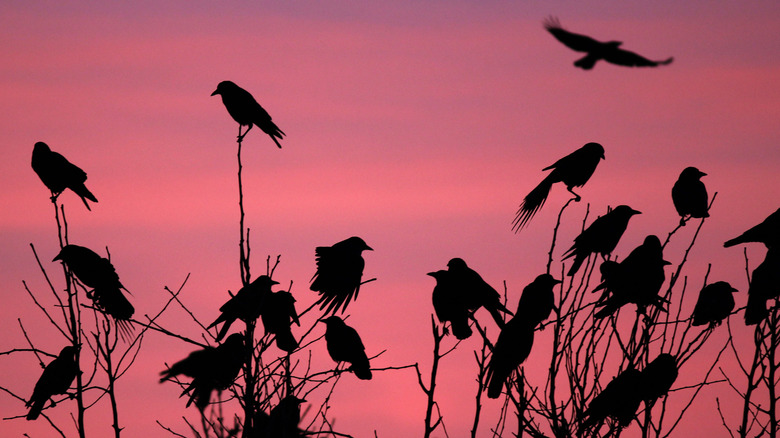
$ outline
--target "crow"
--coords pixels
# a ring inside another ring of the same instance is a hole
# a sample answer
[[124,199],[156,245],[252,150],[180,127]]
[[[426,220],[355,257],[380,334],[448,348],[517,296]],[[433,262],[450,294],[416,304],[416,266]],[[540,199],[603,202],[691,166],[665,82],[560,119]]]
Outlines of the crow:
[[586,52],[586,56],[574,62],[574,66],[587,70],[592,69],[598,60],[603,60],[616,65],[632,67],[656,67],[660,65],[668,65],[673,61],[673,57],[660,61],[652,61],[637,54],[620,48],[622,42],[616,41],[601,42],[587,36],[570,32],[562,28],[557,18],[551,17],[544,21],[544,27],[559,41],[571,49],[580,52]]
[[361,284],[361,280],[365,263],[362,257],[362,250],[373,250],[359,237],[354,236],[328,247],[317,247],[315,251],[317,270],[312,279],[310,290],[319,292],[320,297],[317,302],[320,306],[320,310],[326,309],[325,314],[336,313],[340,307],[343,314],[350,301],[357,298]]
[[372,376],[370,368],[369,360],[365,352],[365,348],[360,337],[355,329],[345,324],[343,320],[337,316],[331,316],[322,320],[326,325],[325,339],[328,352],[332,359],[336,362],[349,362],[351,365],[349,369],[361,380],[371,380]]
[[248,285],[243,287],[219,309],[221,313],[219,317],[206,328],[209,329],[222,322],[224,323],[216,338],[216,342],[222,340],[228,332],[232,323],[237,319],[247,322],[256,320],[260,315],[263,302],[271,293],[271,287],[279,283],[265,275],[261,275]]
[[303,399],[300,399],[293,395],[289,395],[280,401],[278,405],[271,410],[265,434],[260,436],[270,438],[298,438],[304,436],[301,432],[298,426],[300,419],[300,404],[307,401]]
[[758,242],[763,243],[768,248],[776,247],[780,246],[780,208],[767,217],[763,222],[749,229],[737,237],[729,240],[724,243],[724,247],[729,247],[748,242]]
[[714,283],[704,286],[700,293],[692,314],[692,325],[696,326],[705,325],[712,327],[720,324],[733,310],[735,306],[735,301],[732,293],[738,291],[725,281],[719,281]]
[[762,263],[753,271],[748,290],[748,298],[744,316],[746,325],[754,325],[764,320],[768,315],[768,311],[766,307],[766,300],[780,296],[780,247],[773,246],[769,248]]
[[705,218],[709,217],[708,208],[708,196],[706,188],[700,178],[707,175],[694,167],[688,167],[682,171],[672,190],[672,198],[674,206],[681,218],[679,225],[684,226],[688,218]]
[[466,339],[472,335],[472,330],[469,324],[469,317],[473,314],[467,307],[462,296],[460,296],[458,288],[453,283],[451,277],[451,273],[445,270],[440,270],[426,274],[436,279],[436,285],[433,290],[432,297],[432,301],[437,318],[443,323],[450,321],[453,335],[458,339]]
[[553,287],[562,282],[545,273],[537,276],[535,280],[524,288],[515,314],[515,318],[521,318],[534,328],[543,322],[548,319],[554,307],[554,298]]
[[604,215],[596,219],[593,223],[574,239],[574,243],[570,249],[563,254],[563,261],[574,256],[574,262],[566,275],[572,276],[576,273],[584,261],[593,253],[598,253],[605,257],[614,250],[627,227],[629,221],[632,216],[641,213],[625,205],[619,205]]
[[532,349],[534,338],[534,327],[533,320],[530,321],[517,314],[508,321],[501,331],[493,349],[486,373],[487,391],[487,397],[495,399],[499,397],[503,387],[511,375],[528,357]]
[[82,169],[71,163],[63,156],[57,152],[53,152],[47,144],[42,142],[38,142],[34,144],[31,164],[33,169],[47,188],[51,191],[51,198],[54,202],[60,194],[66,189],[70,189],[80,197],[87,209],[91,211],[90,207],[86,200],[98,202],[95,196],[89,191],[85,185],[87,179],[87,175]]
[[459,258],[452,258],[447,265],[450,278],[456,290],[456,294],[462,297],[463,302],[470,311],[474,312],[480,307],[484,307],[491,315],[498,326],[503,329],[504,323],[503,318],[500,312],[502,312],[513,315],[501,302],[499,293],[491,286],[486,282],[482,278],[478,273],[469,267],[463,259]]
[[52,261],[62,261],[75,276],[86,286],[93,289],[87,293],[87,297],[93,300],[96,307],[104,313],[113,317],[119,329],[125,337],[132,333],[132,327],[130,319],[134,313],[134,308],[121,291],[121,289],[127,290],[121,283],[114,267],[109,260],[101,257],[96,253],[88,248],[72,244],[67,244]]
[[615,419],[621,428],[626,426],[635,418],[637,410],[644,396],[644,392],[638,391],[642,384],[642,374],[633,367],[629,367],[614,378],[600,393],[595,396],[584,413],[580,428],[580,433],[595,426],[597,430],[607,417]]
[[43,372],[35,385],[30,399],[26,404],[30,409],[26,417],[27,420],[36,420],[39,416],[47,400],[58,394],[65,394],[76,377],[79,372],[79,368],[76,358],[77,349],[73,346],[66,346],[61,351],[57,357],[45,367]]
[[203,349],[192,352],[185,358],[177,362],[167,369],[161,372],[160,384],[181,374],[193,378],[181,395],[189,394],[188,408],[194,401],[196,406],[202,412],[208,404],[213,390],[221,391],[229,387],[234,381],[242,367],[244,358],[244,344],[243,335],[234,332],[222,344],[216,347],[209,346]]
[[[223,81],[218,84],[217,88],[210,96],[221,95],[222,101],[232,118],[239,123],[239,131],[238,142],[242,141],[244,137],[251,129],[256,124],[262,131],[269,135],[278,147],[282,147],[277,138],[282,139],[285,134],[279,127],[272,122],[272,118],[268,113],[255,99],[250,93],[230,81]],[[248,126],[247,130],[241,135],[241,126]]]
[[641,381],[640,390],[642,397],[646,405],[651,406],[659,398],[667,394],[678,375],[678,368],[674,357],[667,353],[662,353],[646,366],[641,372]]
[[291,329],[291,325],[294,321],[296,325],[300,326],[297,312],[294,305],[295,300],[290,292],[283,291],[269,293],[261,305],[260,315],[266,333],[270,333],[276,335],[276,344],[278,348],[289,353],[293,352],[298,347],[298,343],[293,336]]
[[518,233],[530,220],[535,214],[544,205],[552,185],[558,182],[562,182],[567,186],[567,190],[574,195],[576,201],[580,201],[581,197],[573,191],[573,187],[581,187],[590,179],[601,159],[605,159],[604,149],[600,144],[591,142],[586,144],[570,154],[560,159],[542,170],[552,170],[524,199],[519,208],[513,223],[513,230]]

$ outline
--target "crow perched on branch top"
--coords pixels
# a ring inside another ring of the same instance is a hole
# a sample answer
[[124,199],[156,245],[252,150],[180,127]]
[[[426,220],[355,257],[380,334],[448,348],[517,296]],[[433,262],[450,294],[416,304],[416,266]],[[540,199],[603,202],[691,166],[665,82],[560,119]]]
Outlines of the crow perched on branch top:
[[603,60],[616,65],[632,67],[655,67],[669,64],[673,61],[673,57],[660,61],[652,61],[637,54],[620,48],[622,42],[618,41],[601,42],[587,36],[570,32],[562,28],[557,18],[550,17],[544,21],[544,27],[559,41],[573,50],[587,53],[586,56],[574,62],[574,66],[587,70],[592,69],[598,60]]
[[707,175],[694,167],[688,167],[682,171],[672,190],[672,198],[674,206],[681,218],[680,225],[685,225],[686,218],[705,218],[709,217],[708,208],[708,196],[706,188],[700,178]]
[[58,153],[51,151],[48,145],[42,142],[37,142],[34,146],[31,164],[33,169],[52,194],[52,200],[55,200],[65,189],[69,188],[80,197],[87,209],[92,210],[86,200],[88,199],[94,202],[98,202],[95,196],[89,191],[85,185],[87,178],[87,174],[81,169],[68,161],[65,157]]
[[360,288],[363,271],[365,263],[361,253],[365,250],[373,250],[359,237],[354,236],[328,247],[316,247],[315,252],[317,270],[312,279],[310,290],[319,292],[320,297],[316,304],[320,304],[320,310],[325,309],[325,314],[335,314],[341,306],[341,312],[343,313],[350,301],[357,298]]
[[437,281],[432,293],[432,301],[436,315],[441,323],[450,322],[453,335],[458,339],[468,339],[472,334],[472,330],[469,325],[469,318],[472,314],[461,295],[462,292],[452,280],[452,274],[446,270],[441,270],[433,272],[426,273]]
[[351,365],[349,369],[361,380],[369,380],[373,377],[370,368],[369,360],[365,352],[365,348],[359,335],[355,329],[349,326],[338,316],[331,316],[322,320],[326,325],[326,330],[325,337],[328,353],[335,362],[349,362]]
[[237,319],[247,322],[256,320],[260,316],[263,303],[271,293],[271,287],[279,283],[264,275],[259,276],[248,285],[242,288],[219,309],[221,313],[219,317],[206,328],[211,328],[224,321],[224,323],[216,338],[216,342],[222,340],[228,332],[231,325]]
[[560,159],[542,170],[552,170],[524,199],[520,206],[513,224],[513,230],[518,233],[544,204],[551,188],[554,183],[562,182],[567,186],[567,190],[575,196],[575,200],[579,201],[581,197],[573,191],[573,187],[582,187],[592,175],[601,159],[605,159],[604,149],[600,144],[591,142],[586,144],[570,154]]
[[700,292],[694,309],[692,315],[692,325],[696,326],[705,325],[713,326],[718,325],[732,312],[735,306],[735,301],[732,293],[738,291],[725,281],[719,281],[705,286]]
[[65,394],[79,372],[79,367],[75,360],[75,356],[77,351],[73,345],[64,347],[56,358],[46,366],[42,374],[36,384],[30,399],[26,404],[30,409],[26,417],[27,420],[34,420],[38,418],[47,400],[57,394]]
[[456,294],[461,297],[462,301],[470,311],[474,312],[480,307],[484,307],[491,315],[498,326],[502,328],[504,323],[501,312],[512,315],[512,312],[507,309],[501,302],[499,293],[491,286],[475,271],[469,267],[463,259],[459,258],[453,258],[447,263],[450,280],[456,289]]
[[[223,81],[218,84],[217,88],[210,96],[221,95],[222,101],[232,118],[239,123],[239,132],[238,141],[240,142],[243,138],[251,129],[255,125],[272,138],[276,145],[280,148],[282,147],[277,138],[282,139],[285,134],[272,122],[272,118],[268,113],[255,99],[250,93],[230,81]],[[248,126],[247,130],[241,135],[241,126]]]
[[770,299],[778,297],[780,293],[780,247],[773,247],[769,248],[762,263],[753,271],[748,291],[748,299],[744,316],[746,325],[754,325],[764,320],[768,315],[768,311],[766,307],[766,301]]

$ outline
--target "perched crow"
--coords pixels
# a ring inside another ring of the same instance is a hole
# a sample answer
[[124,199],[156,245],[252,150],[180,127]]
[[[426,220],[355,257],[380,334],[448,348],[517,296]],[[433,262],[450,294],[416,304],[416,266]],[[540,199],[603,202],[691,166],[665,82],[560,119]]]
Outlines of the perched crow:
[[682,171],[672,190],[672,197],[673,203],[677,211],[681,218],[680,225],[685,225],[687,218],[705,218],[709,217],[708,208],[708,197],[705,185],[699,179],[707,174],[694,167],[688,167]]
[[737,290],[728,283],[723,280],[707,285],[700,291],[698,299],[692,314],[692,325],[696,326],[705,325],[713,326],[718,325],[732,312],[735,306],[735,301],[733,295]]
[[635,418],[636,412],[644,396],[643,392],[639,390],[642,386],[642,374],[631,366],[619,374],[598,394],[593,399],[586,410],[580,428],[580,433],[595,426],[597,431],[605,419],[609,417],[617,421],[619,427],[625,427]]
[[480,307],[484,307],[491,315],[499,327],[503,328],[504,322],[500,311],[512,315],[512,313],[501,303],[499,293],[491,286],[486,282],[482,278],[476,271],[467,266],[466,262],[459,258],[453,258],[447,263],[449,275],[453,285],[457,288],[456,293],[462,297],[463,301],[468,309],[473,312]]
[[52,261],[61,260],[75,276],[86,286],[93,289],[86,296],[94,301],[95,306],[106,314],[112,316],[116,322],[118,327],[124,336],[130,335],[132,328],[130,320],[134,312],[134,308],[121,291],[121,289],[127,290],[120,282],[114,267],[109,260],[101,257],[90,249],[76,245],[70,244],[63,247],[59,254]]
[[570,32],[563,29],[556,17],[551,17],[544,21],[544,27],[559,41],[571,49],[580,52],[586,52],[586,56],[574,62],[574,66],[587,70],[592,69],[598,60],[602,60],[616,65],[632,67],[653,67],[669,64],[673,61],[672,57],[662,61],[652,61],[632,52],[619,48],[622,42],[618,41],[601,42],[587,36]]
[[766,301],[780,296],[780,247],[774,246],[768,249],[764,261],[753,271],[748,291],[748,298],[744,316],[746,325],[754,325],[764,320],[768,315],[768,311],[766,305]]
[[573,191],[573,187],[582,187],[592,175],[601,159],[605,159],[603,147],[599,144],[591,142],[555,162],[542,170],[553,170],[524,199],[520,206],[513,224],[513,230],[518,233],[544,204],[551,188],[554,183],[562,182],[567,186],[567,190],[575,196],[575,200],[579,201],[581,197]]
[[750,242],[757,242],[764,243],[767,248],[777,247],[780,246],[780,208],[767,217],[763,222],[749,229],[736,238],[729,240],[724,243],[724,247],[729,247],[740,244]]
[[609,261],[603,263],[601,269],[603,281],[593,292],[604,289],[604,293],[597,304],[601,309],[594,314],[595,318],[603,318],[612,314],[625,304],[632,303],[637,305],[638,311],[643,313],[646,306],[654,305],[663,310],[663,299],[658,294],[665,280],[664,267],[670,263],[663,259],[662,248],[660,241],[656,235],[648,235],[640,246],[636,248],[620,263]]
[[515,318],[521,318],[534,328],[546,320],[552,312],[554,305],[554,298],[553,287],[562,282],[545,273],[537,276],[535,280],[524,288],[518,306]]
[[[219,94],[227,110],[233,119],[239,123],[239,134],[238,139],[240,142],[253,126],[256,125],[264,132],[269,135],[279,148],[282,147],[277,139],[282,139],[285,134],[272,122],[272,118],[259,104],[251,94],[234,83],[230,81],[223,81],[218,84],[217,89],[210,95],[213,96]],[[247,130],[241,135],[241,126],[248,126]]]
[[295,306],[295,300],[290,292],[284,291],[270,292],[262,303],[261,308],[261,318],[266,333],[273,333],[276,337],[276,344],[278,348],[289,353],[293,352],[298,347],[298,343],[293,336],[291,329],[291,325],[293,322],[300,327],[300,324]]
[[331,316],[321,321],[326,322],[326,328],[325,339],[328,352],[332,359],[337,362],[349,362],[351,365],[349,369],[354,372],[357,377],[362,380],[370,380],[372,377],[368,358],[365,352],[365,348],[360,337],[355,329],[345,324],[343,320],[337,316]]
[[79,196],[88,210],[91,210],[87,200],[88,199],[94,202],[98,202],[96,198],[87,188],[84,184],[87,178],[87,174],[81,169],[68,161],[65,157],[58,153],[51,151],[48,145],[42,142],[37,142],[34,146],[31,165],[33,169],[52,194],[52,200],[55,200],[67,187]]
[[663,353],[658,356],[643,369],[641,373],[641,388],[642,398],[647,405],[651,405],[659,398],[667,394],[678,375],[678,368],[674,357],[667,353]]
[[467,307],[456,284],[452,284],[451,273],[445,270],[434,271],[427,274],[436,280],[436,285],[433,290],[432,297],[432,301],[437,318],[443,323],[450,321],[453,335],[458,339],[465,339],[471,336],[472,330],[469,325],[469,319],[471,312]]
[[487,389],[487,396],[494,399],[499,397],[503,387],[512,374],[529,355],[533,346],[534,334],[534,326],[531,321],[524,319],[520,316],[513,316],[506,324],[501,331],[493,349],[486,375]]
[[34,420],[38,418],[47,400],[58,394],[65,394],[76,377],[79,372],[79,367],[76,361],[76,355],[77,349],[73,346],[67,346],[62,349],[57,358],[48,364],[36,384],[30,399],[25,405],[30,408],[26,420]]
[[234,381],[242,367],[244,355],[244,346],[243,335],[235,333],[227,337],[222,344],[216,347],[208,347],[190,353],[186,358],[179,361],[160,373],[161,377],[160,382],[171,379],[179,375],[185,375],[193,379],[181,395],[189,394],[188,406],[194,401],[199,410],[203,411],[210,401],[211,391],[216,390],[220,391],[229,387]]
[[365,262],[361,255],[363,250],[373,250],[361,238],[353,236],[330,247],[317,247],[315,251],[317,270],[312,279],[310,290],[319,292],[320,297],[316,304],[320,304],[320,310],[325,309],[325,315],[330,313],[335,314],[341,306],[341,312],[343,313],[350,301],[357,298],[359,291]]
[[620,205],[597,219],[578,236],[574,240],[574,244],[563,256],[563,261],[574,256],[574,262],[566,275],[572,276],[576,273],[584,261],[593,253],[598,253],[605,257],[614,250],[627,227],[629,220],[633,215],[642,213],[624,205]]
[[295,395],[290,395],[281,400],[278,405],[271,410],[265,435],[260,435],[265,438],[298,438],[304,436],[301,432],[298,426],[300,419],[300,404],[307,400],[297,398]]
[[224,321],[224,323],[216,338],[216,342],[222,340],[228,332],[232,323],[237,319],[247,322],[256,320],[260,316],[262,303],[271,293],[271,287],[279,283],[265,275],[261,275],[248,285],[242,288],[219,309],[221,313],[219,317],[206,328],[211,328]]

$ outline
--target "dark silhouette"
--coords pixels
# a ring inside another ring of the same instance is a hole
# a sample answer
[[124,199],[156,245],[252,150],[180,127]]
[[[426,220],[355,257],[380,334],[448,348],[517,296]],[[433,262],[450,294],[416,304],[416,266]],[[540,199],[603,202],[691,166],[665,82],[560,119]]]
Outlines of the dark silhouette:
[[52,193],[51,199],[56,200],[59,195],[66,189],[70,189],[79,196],[88,210],[92,210],[86,200],[88,199],[94,202],[98,202],[95,196],[89,191],[85,185],[87,178],[87,174],[81,169],[68,161],[65,157],[58,153],[51,151],[48,145],[42,142],[37,142],[34,146],[31,164],[33,169],[45,185]]
[[499,397],[505,384],[511,375],[530,354],[534,339],[534,323],[517,314],[508,321],[501,331],[493,349],[486,375],[487,389],[487,397],[494,399]]
[[265,435],[260,435],[267,438],[297,438],[303,436],[298,427],[300,420],[300,404],[307,400],[297,398],[295,395],[290,395],[281,400],[278,405],[272,409],[268,420],[268,426]]
[[300,326],[297,312],[295,308],[295,300],[290,292],[284,291],[270,292],[270,287],[266,299],[262,302],[260,315],[266,333],[270,333],[276,335],[276,344],[278,348],[289,353],[298,348],[298,343],[293,336],[291,329],[291,325],[294,321],[296,325]]
[[708,325],[712,327],[720,324],[733,310],[735,306],[735,301],[732,293],[738,291],[725,281],[719,281],[714,283],[704,286],[700,293],[696,304],[692,314],[692,326]]
[[317,270],[312,279],[310,290],[319,292],[320,297],[317,302],[320,306],[320,310],[327,308],[325,314],[336,313],[340,307],[343,314],[350,301],[357,298],[359,291],[365,262],[361,255],[363,250],[373,250],[361,238],[353,236],[330,247],[317,247],[315,251]]
[[562,182],[567,186],[567,190],[574,195],[576,201],[580,201],[581,197],[573,191],[573,187],[582,187],[592,176],[600,160],[605,158],[603,148],[600,144],[591,142],[555,162],[542,170],[553,170],[524,199],[520,206],[513,224],[513,230],[518,233],[530,220],[535,214],[544,205],[552,185],[558,182]]
[[763,243],[768,248],[776,247],[780,246],[780,208],[767,217],[763,222],[749,229],[736,238],[729,240],[724,243],[724,247],[729,247],[748,242],[758,242]]
[[662,61],[652,61],[637,54],[620,48],[623,42],[617,41],[600,42],[588,36],[570,32],[562,28],[557,18],[551,17],[544,21],[544,27],[559,41],[571,49],[580,52],[586,52],[586,56],[574,62],[574,65],[585,70],[589,70],[593,68],[597,61],[602,60],[616,65],[632,67],[655,67],[669,64],[673,61],[672,57]]
[[687,218],[705,218],[709,217],[708,208],[708,196],[705,185],[699,179],[707,174],[694,167],[688,167],[682,171],[672,190],[672,197],[673,203],[677,211],[681,218],[680,225],[685,225]]
[[[238,140],[241,141],[254,125],[270,136],[279,148],[282,147],[277,138],[282,139],[285,134],[272,122],[272,118],[268,113],[255,99],[250,93],[230,81],[223,81],[218,84],[217,89],[210,95],[213,96],[219,94],[227,110],[233,119],[240,124]],[[241,126],[247,126],[246,131],[241,135]]]
[[337,316],[331,316],[321,321],[326,322],[326,330],[325,337],[328,353],[335,362],[349,362],[351,365],[349,369],[361,380],[369,380],[373,377],[370,368],[369,360],[365,352],[365,348],[360,337],[355,329],[345,324],[343,320]]
[[780,247],[774,246],[768,249],[764,261],[753,271],[748,291],[748,299],[745,311],[745,319],[746,325],[752,325],[762,322],[768,315],[768,311],[766,305],[766,301],[770,299],[777,298],[780,293]]
[[597,219],[578,236],[574,240],[574,244],[563,256],[563,261],[574,256],[574,262],[566,275],[572,276],[576,273],[584,261],[593,253],[598,253],[605,257],[614,250],[627,227],[629,221],[632,216],[641,213],[625,205],[620,205]]
[[534,328],[543,322],[548,319],[554,307],[554,296],[553,287],[562,282],[545,273],[537,276],[535,280],[524,288],[515,315],[515,319],[520,318],[526,321],[528,325]]
[[254,321],[260,316],[262,303],[271,293],[271,287],[279,283],[265,275],[261,275],[248,285],[242,288],[230,299],[220,307],[220,316],[206,328],[211,328],[224,321],[224,323],[216,338],[216,342],[222,340],[228,332],[232,323],[237,319],[247,322]]
[[134,312],[134,308],[121,291],[121,289],[127,290],[120,282],[114,267],[108,259],[103,258],[90,249],[76,245],[70,244],[63,247],[59,254],[52,261],[61,260],[76,277],[86,286],[93,289],[87,293],[87,297],[93,300],[95,306],[106,314],[112,316],[115,320],[119,329],[125,336],[130,334],[132,330],[130,319]]
[[188,402],[187,407],[194,401],[199,410],[203,411],[208,404],[213,390],[221,391],[229,387],[237,376],[243,364],[244,352],[244,346],[243,335],[235,333],[227,337],[222,344],[216,347],[208,347],[190,353],[186,358],[179,361],[160,373],[161,377],[160,382],[173,378],[179,375],[184,375],[192,378],[191,382],[185,389],[181,395],[189,394],[190,398]]
[[641,390],[642,386],[642,374],[633,367],[629,367],[618,375],[593,399],[584,413],[584,417],[580,427],[580,433],[596,425],[596,431],[607,417],[613,418],[621,428],[627,426],[635,417],[638,407],[644,396]]
[[472,330],[469,325],[469,318],[472,313],[467,307],[456,284],[453,284],[450,271],[440,270],[426,274],[436,279],[436,285],[433,290],[432,297],[433,306],[438,319],[443,323],[450,321],[453,335],[458,339],[466,339],[472,335]]
[[474,312],[480,307],[484,307],[491,315],[499,327],[504,328],[504,323],[501,312],[513,315],[501,302],[499,293],[491,286],[486,282],[482,278],[476,271],[467,266],[466,262],[459,258],[452,258],[447,265],[452,283],[456,288],[456,294],[462,297],[463,302],[470,311]]
[[602,308],[595,313],[595,318],[603,318],[612,314],[625,304],[632,303],[637,305],[637,311],[643,314],[646,306],[653,305],[662,310],[664,301],[658,294],[665,279],[664,267],[671,263],[663,259],[661,243],[657,236],[649,235],[640,246],[636,248],[621,262],[606,261],[601,265],[602,282],[593,292],[604,289],[604,293],[596,306]]
[[58,394],[65,394],[76,377],[79,372],[79,367],[76,361],[76,355],[77,349],[73,346],[66,346],[61,351],[57,357],[45,367],[42,374],[35,385],[34,389],[29,401],[26,404],[30,409],[26,417],[27,420],[34,420],[38,418],[47,400]]
[[641,386],[642,398],[648,406],[652,406],[657,399],[667,394],[673,384],[678,376],[678,368],[674,357],[667,353],[663,353],[658,356],[643,369],[641,373]]

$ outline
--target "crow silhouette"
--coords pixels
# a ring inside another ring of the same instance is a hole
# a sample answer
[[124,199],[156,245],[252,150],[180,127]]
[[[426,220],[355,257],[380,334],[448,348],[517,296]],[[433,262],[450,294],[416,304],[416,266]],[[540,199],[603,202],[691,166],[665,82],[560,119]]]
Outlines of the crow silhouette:
[[663,353],[658,356],[643,369],[641,373],[641,382],[640,391],[642,394],[642,398],[648,406],[652,406],[657,399],[667,394],[673,384],[678,376],[678,368],[674,357],[667,353]]
[[57,357],[45,367],[42,374],[35,385],[30,399],[26,404],[30,409],[26,417],[27,420],[34,420],[38,418],[47,400],[58,394],[65,394],[79,372],[79,367],[76,361],[76,355],[77,349],[73,346],[66,346],[61,351]]
[[706,188],[700,178],[707,175],[694,167],[688,167],[682,171],[672,190],[672,197],[673,203],[677,211],[681,218],[680,225],[685,225],[687,218],[705,218],[709,217],[708,208],[708,196]]
[[517,315],[508,321],[501,331],[494,346],[488,366],[486,375],[487,389],[487,397],[495,399],[499,397],[503,387],[512,374],[528,357],[532,349],[534,337],[534,327],[531,322]]
[[291,293],[284,291],[270,292],[262,303],[260,315],[266,333],[270,333],[276,335],[276,344],[278,348],[289,353],[298,348],[298,343],[293,336],[291,329],[291,325],[294,321],[296,325],[300,326],[297,312],[295,308],[295,300]]
[[595,427],[596,432],[607,417],[613,418],[621,428],[626,426],[635,418],[637,410],[644,397],[644,393],[638,389],[642,388],[642,374],[633,367],[629,367],[618,375],[598,394],[593,399],[584,413],[580,428],[580,435],[586,430]]
[[369,360],[365,352],[365,348],[360,337],[355,329],[349,326],[338,316],[331,316],[322,320],[326,325],[325,339],[328,352],[332,359],[336,362],[349,362],[351,365],[349,369],[361,380],[369,380],[373,377],[370,368]]
[[768,311],[766,305],[766,301],[780,296],[780,247],[773,246],[768,249],[764,261],[753,271],[748,291],[748,298],[744,316],[746,325],[752,325],[762,322],[768,315]]
[[780,246],[780,208],[767,217],[763,222],[749,229],[736,238],[728,240],[724,243],[724,247],[729,247],[744,243],[753,242],[758,242],[763,243],[768,248],[776,247]]
[[567,186],[567,190],[575,196],[575,200],[579,201],[581,197],[573,191],[573,187],[582,187],[592,176],[600,160],[605,158],[603,148],[600,144],[591,142],[586,144],[570,154],[560,159],[542,170],[552,170],[524,199],[519,208],[513,223],[513,230],[518,233],[545,203],[552,185],[558,182],[562,182]]
[[733,310],[735,306],[735,301],[732,293],[738,291],[725,281],[719,281],[705,286],[700,292],[694,309],[692,315],[692,326],[708,325],[712,327],[720,324]]
[[343,314],[350,301],[357,298],[359,291],[365,263],[361,253],[365,250],[373,250],[361,238],[353,236],[330,247],[317,247],[315,251],[317,270],[312,279],[310,290],[319,292],[320,297],[317,302],[320,306],[320,310],[326,309],[325,314],[336,313],[340,307]]
[[93,289],[87,293],[87,297],[91,299],[97,308],[114,319],[124,338],[132,334],[132,327],[130,319],[134,313],[134,308],[121,291],[121,289],[127,290],[120,282],[114,267],[108,259],[103,258],[93,251],[87,248],[72,244],[63,247],[53,261],[61,260],[75,276],[86,286]]
[[462,297],[463,302],[470,311],[474,312],[480,307],[484,307],[491,315],[499,327],[504,327],[504,322],[500,311],[511,315],[513,314],[501,303],[499,293],[491,286],[486,282],[482,278],[476,271],[467,266],[466,262],[460,258],[453,258],[447,263],[449,276],[456,289],[456,294]]
[[443,323],[450,321],[453,335],[458,339],[466,339],[472,335],[472,330],[469,325],[469,318],[472,313],[467,307],[457,285],[452,282],[451,273],[445,270],[440,270],[426,274],[436,279],[436,285],[433,290],[432,297],[433,306],[438,319]]
[[592,69],[598,60],[602,60],[616,65],[632,67],[655,67],[669,64],[673,61],[673,57],[660,61],[652,61],[637,54],[620,48],[623,42],[617,41],[600,42],[588,36],[570,32],[562,28],[557,18],[550,17],[544,21],[544,27],[559,41],[571,49],[580,52],[586,52],[586,56],[574,62],[574,66],[587,70]]
[[554,296],[553,287],[562,282],[545,273],[537,276],[535,280],[524,288],[515,314],[515,318],[520,318],[526,321],[527,324],[535,328],[544,321],[548,319],[554,307]]
[[243,364],[244,354],[244,346],[243,335],[235,333],[227,337],[222,344],[216,347],[208,347],[192,352],[185,358],[177,362],[167,369],[161,372],[160,382],[172,379],[177,376],[184,375],[192,378],[191,382],[185,389],[181,395],[189,394],[188,408],[193,402],[202,412],[209,403],[212,390],[220,391],[230,387],[237,376]]
[[642,213],[624,205],[619,205],[604,215],[598,218],[578,236],[574,240],[574,244],[563,256],[563,261],[574,256],[574,262],[566,275],[574,276],[584,261],[593,253],[598,253],[605,257],[614,250],[627,227],[629,220],[633,215]]
[[89,191],[85,185],[87,179],[87,175],[82,169],[71,163],[63,156],[57,152],[53,152],[47,144],[42,142],[37,142],[34,146],[31,164],[33,169],[47,188],[51,191],[53,202],[66,189],[71,189],[75,194],[79,196],[88,210],[92,210],[86,200],[98,202],[95,196]]
[[[231,117],[239,124],[239,133],[238,140],[241,141],[254,125],[270,136],[276,145],[280,148],[282,147],[277,139],[282,139],[285,134],[273,122],[271,117],[268,113],[255,99],[251,94],[234,83],[230,81],[223,81],[218,84],[217,88],[210,96],[221,95],[222,101]],[[246,131],[241,135],[241,126],[247,126]]]
[[264,438],[298,438],[304,436],[301,432],[298,426],[300,419],[300,404],[307,401],[303,399],[300,399],[293,395],[289,395],[280,401],[279,404],[272,409],[268,421],[268,425],[264,435],[259,435]]
[[219,317],[206,328],[209,329],[220,323],[224,323],[215,340],[219,341],[224,338],[233,322],[237,319],[247,322],[256,320],[260,315],[263,302],[271,293],[271,287],[279,283],[265,275],[261,275],[248,285],[243,287],[219,309],[221,313]]

